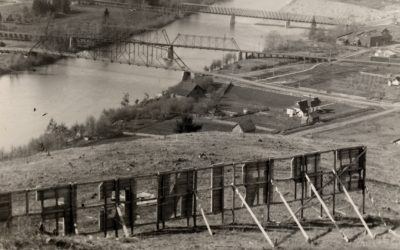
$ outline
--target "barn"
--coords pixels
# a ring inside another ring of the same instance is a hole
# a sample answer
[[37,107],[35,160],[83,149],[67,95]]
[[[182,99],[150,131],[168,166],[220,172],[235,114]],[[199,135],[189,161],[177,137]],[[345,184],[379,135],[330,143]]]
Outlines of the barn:
[[233,133],[241,134],[248,133],[253,133],[256,131],[256,127],[252,120],[250,119],[243,119],[236,124],[232,130]]

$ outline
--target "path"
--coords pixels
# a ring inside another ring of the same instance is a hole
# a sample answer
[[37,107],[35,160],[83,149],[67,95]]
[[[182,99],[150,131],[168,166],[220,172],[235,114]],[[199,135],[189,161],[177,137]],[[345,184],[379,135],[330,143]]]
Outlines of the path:
[[359,117],[349,120],[344,120],[346,121],[332,123],[318,127],[312,128],[305,130],[297,132],[292,133],[287,136],[294,137],[299,137],[304,136],[310,134],[314,134],[336,129],[344,127],[350,125],[355,124],[369,120],[370,120],[383,116],[396,112],[400,112],[400,107],[396,107],[391,109],[385,110],[381,112]]
[[396,106],[400,106],[397,104],[368,100],[364,98],[357,96],[348,95],[330,94],[321,93],[317,91],[305,90],[284,86],[281,86],[273,84],[267,84],[249,80],[234,76],[211,72],[202,72],[198,71],[193,73],[206,74],[220,78],[250,87],[267,90],[271,92],[276,93],[294,96],[314,96],[318,95],[320,98],[336,102],[349,103],[349,104],[367,106],[373,106],[387,108]]

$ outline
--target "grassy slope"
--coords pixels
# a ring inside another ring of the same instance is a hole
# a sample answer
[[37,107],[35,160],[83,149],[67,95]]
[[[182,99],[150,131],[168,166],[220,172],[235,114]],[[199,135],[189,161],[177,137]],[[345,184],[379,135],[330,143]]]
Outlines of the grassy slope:
[[347,18],[351,16],[357,21],[361,22],[366,20],[370,20],[374,19],[378,17],[384,16],[384,12],[366,7],[363,6],[350,4],[346,1],[346,3],[333,1],[329,0],[294,0],[287,6],[285,6],[282,10],[290,12],[314,15],[328,16],[340,18]]
[[[150,138],[133,140],[80,148],[74,148],[52,152],[50,156],[40,154],[11,161],[0,162],[0,190],[6,190],[39,186],[49,186],[59,183],[77,182],[146,173],[154,173],[158,171],[194,167],[208,166],[213,163],[237,161],[305,152],[325,148],[334,147],[335,145],[325,145],[321,143],[312,143],[306,139],[292,139],[279,136],[259,135],[247,135],[243,138],[229,133],[222,133],[213,132],[204,133],[173,135],[163,138]],[[199,153],[214,154],[207,161],[198,158]],[[179,164],[179,158],[188,160]],[[262,138],[262,142],[258,142],[258,138]]]
[[375,9],[381,9],[389,5],[393,4],[397,4],[400,3],[396,0],[330,0],[332,1],[339,2],[348,3],[356,5],[361,5],[359,6],[367,7]]
[[[325,149],[344,146],[357,145],[359,141],[351,140],[338,144],[331,140],[313,140],[309,139],[284,137],[277,135],[247,135],[243,137],[229,133],[199,133],[166,137],[141,139],[80,148],[76,148],[53,152],[51,156],[37,155],[27,158],[0,163],[0,190],[40,186],[46,186],[73,181],[83,181],[144,173],[174,169],[207,166],[214,162],[229,162],[264,157],[289,155],[321,149]],[[56,238],[49,243],[45,243],[48,237],[43,237],[21,233],[14,235],[0,234],[0,242],[6,250],[16,246],[23,246],[17,249],[56,249],[55,245],[63,245],[68,249],[129,249],[133,247],[137,249],[257,249],[262,249],[269,246],[255,226],[251,226],[247,229],[240,228],[232,230],[222,229],[215,229],[216,235],[211,239],[203,226],[198,233],[186,233],[182,231],[139,236],[126,240],[108,239],[93,237]],[[353,227],[343,226],[347,235],[355,240],[348,245],[342,241],[338,232],[324,228],[306,230],[310,236],[318,238],[314,245],[308,245],[304,240],[300,232],[295,228],[268,229],[268,233],[285,249],[358,249],[374,249],[378,247],[386,249],[396,249],[400,241],[386,234],[373,241],[364,235],[360,226]],[[397,190],[386,189],[384,195],[377,197],[380,206],[388,206],[397,210],[394,200]],[[369,177],[381,179],[374,165],[369,164]],[[380,148],[374,147],[368,154],[370,162],[370,157],[375,157]],[[375,195],[383,188],[372,185],[370,187]],[[205,160],[199,158],[198,154],[205,152],[209,158]],[[381,162],[381,168],[388,168],[388,162]],[[377,233],[383,231],[383,227],[378,227],[373,229]],[[248,222],[252,225],[251,218],[245,213]],[[391,166],[398,165],[393,162]],[[373,212],[369,206],[369,212]]]
[[400,127],[397,125],[400,118],[400,113],[395,113],[372,121],[364,122],[359,124],[346,127],[337,130],[324,132],[319,134],[314,134],[312,137],[317,140],[335,141],[340,140],[344,142],[361,142],[369,147],[368,153],[369,167],[369,171],[368,176],[371,178],[393,183],[394,184],[400,185],[400,171],[398,167],[400,164],[399,154],[400,150],[400,146],[392,143],[395,140],[400,139]]

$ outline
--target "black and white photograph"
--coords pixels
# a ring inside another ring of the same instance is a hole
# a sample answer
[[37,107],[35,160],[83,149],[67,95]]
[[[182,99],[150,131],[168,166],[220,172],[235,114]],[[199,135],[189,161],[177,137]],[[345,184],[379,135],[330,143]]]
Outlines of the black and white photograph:
[[0,0],[0,250],[124,250],[133,249],[192,250],[275,249],[302,250],[400,250],[400,0]]

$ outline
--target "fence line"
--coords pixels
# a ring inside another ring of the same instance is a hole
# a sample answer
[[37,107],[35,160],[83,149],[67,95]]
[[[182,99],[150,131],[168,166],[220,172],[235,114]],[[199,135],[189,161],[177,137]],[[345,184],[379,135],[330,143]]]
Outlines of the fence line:
[[[313,152],[308,154],[233,163],[220,163],[207,167],[161,172],[154,174],[140,175],[123,178],[79,183],[73,183],[44,188],[20,190],[0,193],[0,221],[11,225],[9,231],[18,222],[17,218],[26,218],[34,220],[43,232],[68,235],[79,233],[84,235],[102,233],[106,236],[113,232],[117,238],[121,229],[126,233],[129,227],[130,235],[164,229],[168,227],[187,228],[195,227],[201,222],[196,219],[207,216],[207,228],[231,222],[238,223],[247,221],[245,204],[252,208],[252,213],[259,214],[268,224],[272,221],[286,221],[281,212],[290,204],[300,205],[297,211],[290,213],[304,219],[308,203],[318,197],[310,191],[314,186],[321,199],[332,200],[332,214],[335,215],[335,204],[336,196],[344,191],[362,191],[363,213],[365,200],[366,160],[366,146],[355,147]],[[280,194],[274,192],[272,182],[279,185]],[[235,198],[237,192],[245,194],[243,198],[244,202]],[[340,181],[336,183],[333,168]],[[305,176],[310,178],[309,184]]]

